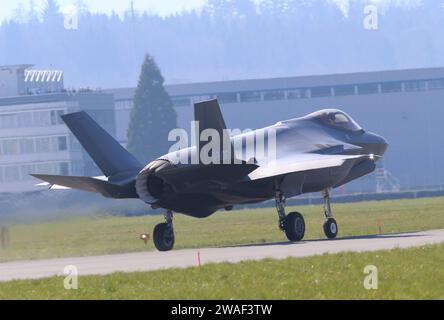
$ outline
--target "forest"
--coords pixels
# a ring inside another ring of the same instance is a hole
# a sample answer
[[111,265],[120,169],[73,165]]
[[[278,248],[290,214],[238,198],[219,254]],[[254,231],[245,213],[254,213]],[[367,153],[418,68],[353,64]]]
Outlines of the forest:
[[366,17],[365,8],[371,1],[350,0],[347,5],[340,6],[330,0],[265,0],[258,2],[247,0],[209,0],[203,8],[162,17],[152,13],[130,10],[130,2],[124,15],[93,13],[80,1],[75,2],[78,16],[77,29],[66,29],[65,16],[56,0],[48,0],[44,9],[34,7],[31,0],[29,11],[17,6],[14,16],[0,25],[0,65],[31,63],[37,68],[54,68],[64,70],[66,87],[81,87],[104,88],[128,87],[136,85],[144,55],[148,53],[154,56],[162,71],[167,83],[181,83],[337,73],[379,70],[444,66],[444,9],[442,0],[404,1],[391,1],[389,5],[378,5],[378,28],[369,30],[365,28],[363,22]]

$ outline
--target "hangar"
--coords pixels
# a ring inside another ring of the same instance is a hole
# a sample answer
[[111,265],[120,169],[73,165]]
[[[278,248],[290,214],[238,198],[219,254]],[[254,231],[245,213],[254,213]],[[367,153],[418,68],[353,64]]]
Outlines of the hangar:
[[[166,85],[178,114],[178,125],[185,129],[189,128],[189,123],[193,118],[193,102],[214,98],[219,98],[227,124],[230,128],[253,129],[265,126],[283,119],[299,117],[323,108],[339,108],[345,111],[365,127],[375,131],[386,137],[390,144],[390,148],[384,159],[383,166],[372,175],[360,182],[353,183],[343,192],[376,192],[422,189],[441,189],[444,185],[444,170],[440,170],[440,159],[444,157],[444,151],[442,125],[444,117],[444,68],[430,68],[341,74],[278,78]],[[115,95],[116,133],[118,139],[122,144],[126,144],[126,135],[134,88],[121,88],[106,91]]]

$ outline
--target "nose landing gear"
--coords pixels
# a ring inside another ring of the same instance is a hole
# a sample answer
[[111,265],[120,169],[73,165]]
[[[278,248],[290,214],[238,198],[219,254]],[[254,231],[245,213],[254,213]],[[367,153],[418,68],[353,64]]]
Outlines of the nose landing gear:
[[338,228],[336,220],[333,218],[333,214],[331,209],[330,198],[330,193],[329,189],[325,189],[323,192],[324,204],[324,213],[326,220],[323,226],[324,232],[328,239],[335,239],[338,233]]

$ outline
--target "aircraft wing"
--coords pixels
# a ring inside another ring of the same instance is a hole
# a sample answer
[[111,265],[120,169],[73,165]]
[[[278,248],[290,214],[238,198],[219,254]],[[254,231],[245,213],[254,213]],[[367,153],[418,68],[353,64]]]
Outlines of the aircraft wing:
[[313,154],[299,154],[268,165],[261,166],[247,176],[252,180],[257,180],[293,173],[328,168],[341,167],[347,160],[362,159],[373,159],[375,155],[335,155]]

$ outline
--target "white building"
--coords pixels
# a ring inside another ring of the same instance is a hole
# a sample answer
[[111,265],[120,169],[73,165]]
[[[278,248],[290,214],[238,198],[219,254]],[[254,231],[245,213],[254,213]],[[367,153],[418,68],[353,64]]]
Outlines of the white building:
[[[32,86],[22,83],[15,85],[15,80],[20,79],[24,82],[26,69],[13,66],[10,70],[15,77],[0,77],[0,83],[14,83],[7,85],[3,85],[3,98],[0,94],[0,193],[23,192],[36,190],[35,184],[39,181],[31,177],[29,173],[39,173],[73,175],[98,174],[97,168],[60,118],[63,114],[81,110],[85,110],[108,131],[113,135],[115,131],[114,106],[113,95],[85,90],[78,92],[64,92],[63,88],[53,83]],[[15,90],[14,88],[29,88],[24,92]],[[0,67],[5,73],[8,67]]]

